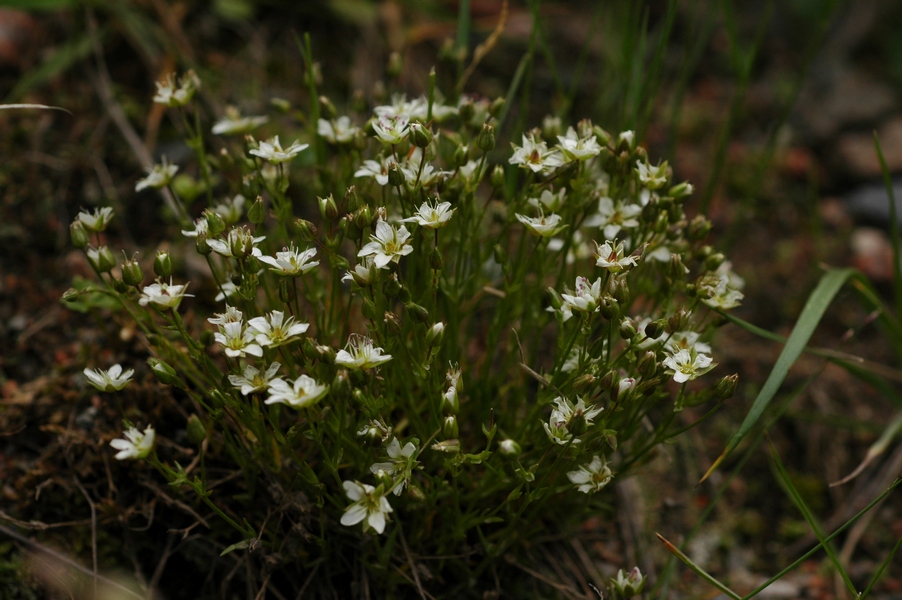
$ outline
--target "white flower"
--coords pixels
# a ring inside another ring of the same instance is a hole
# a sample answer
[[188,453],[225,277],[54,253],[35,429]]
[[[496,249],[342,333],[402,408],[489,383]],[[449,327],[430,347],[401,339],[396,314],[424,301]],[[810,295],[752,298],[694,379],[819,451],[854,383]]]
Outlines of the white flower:
[[384,495],[382,487],[376,488],[372,486],[354,481],[344,481],[343,486],[347,495],[354,503],[348,506],[341,518],[341,525],[352,526],[364,521],[364,532],[371,528],[381,535],[384,531],[388,513],[394,512]]
[[[408,120],[413,119],[424,121],[428,114],[428,101],[424,96],[407,102],[405,95],[396,94],[392,96],[392,104],[374,107],[374,113],[379,117],[390,119],[397,117],[401,117]],[[435,111],[435,104],[433,108]]]
[[377,268],[383,269],[391,262],[398,263],[401,257],[413,252],[413,248],[408,241],[410,234],[403,225],[398,229],[382,220],[377,222],[375,235],[370,236],[371,241],[361,248],[357,255],[359,257],[374,255],[374,263]]
[[245,327],[244,323],[240,321],[231,321],[218,326],[220,331],[214,334],[215,341],[221,344],[224,348],[226,355],[230,357],[244,357],[249,354],[254,356],[261,357],[263,353],[262,347],[255,342],[255,333]]
[[259,236],[255,237],[246,226],[232,228],[223,239],[208,239],[207,243],[214,252],[228,258],[243,258],[249,255],[257,256],[259,252],[256,247],[257,244],[265,239],[265,236]]
[[596,265],[606,269],[613,274],[637,266],[637,255],[624,255],[624,242],[617,242],[616,239],[607,241],[602,245],[596,244],[597,248],[596,255],[597,258]]
[[604,488],[612,479],[613,475],[605,460],[597,455],[595,455],[589,464],[581,466],[575,471],[568,472],[567,475],[571,482],[577,486],[578,491],[588,494],[597,492]]
[[321,263],[312,260],[316,255],[316,248],[312,247],[302,251],[298,251],[292,243],[281,251],[276,253],[275,258],[263,255],[256,255],[258,260],[270,266],[270,270],[282,276],[296,277],[310,271]]
[[86,211],[82,211],[78,213],[77,218],[88,231],[95,232],[100,232],[106,229],[113,215],[113,209],[110,207],[101,207],[95,209],[93,214]]
[[236,322],[241,323],[243,320],[243,312],[233,306],[226,305],[226,312],[222,313],[214,313],[215,317],[208,318],[209,323],[217,325],[224,325],[228,323]]
[[668,352],[672,354],[684,349],[688,350],[694,348],[697,353],[709,354],[713,351],[711,347],[708,343],[699,342],[700,334],[692,331],[679,331],[673,333],[669,338],[664,341],[664,349]]
[[564,229],[566,225],[560,226],[561,217],[553,213],[547,216],[543,215],[533,218],[525,216],[521,214],[515,214],[516,218],[527,227],[530,232],[541,237],[551,237]]
[[248,133],[260,125],[265,124],[268,120],[268,116],[254,116],[242,117],[238,109],[233,106],[227,106],[225,110],[225,116],[213,126],[212,131],[213,135],[235,135]]
[[638,175],[640,182],[650,190],[658,189],[667,184],[667,178],[668,164],[666,161],[656,166],[652,166],[644,162],[637,160],[637,166],[636,171]]
[[575,290],[574,294],[560,294],[563,300],[563,304],[561,310],[564,315],[564,321],[567,320],[574,310],[584,313],[590,313],[598,310],[602,292],[601,288],[602,284],[601,278],[596,279],[596,281],[590,285],[588,281],[585,277],[576,277]]
[[107,392],[119,391],[125,387],[131,380],[134,373],[134,369],[129,369],[124,372],[120,364],[115,364],[108,370],[99,369],[95,370],[86,368],[83,372],[87,378],[89,383],[100,391]]
[[397,437],[393,437],[386,449],[389,458],[389,462],[382,462],[371,465],[370,469],[373,474],[378,476],[383,473],[391,478],[401,474],[402,478],[391,490],[395,495],[400,495],[411,477],[412,470],[417,466],[418,462],[415,458],[416,446],[410,441],[402,448]]
[[372,125],[376,136],[383,142],[389,144],[398,144],[406,138],[409,132],[409,120],[401,116],[386,118],[380,118],[374,121]]
[[423,150],[417,147],[409,156],[404,166],[401,167],[401,172],[404,177],[407,187],[412,193],[418,181],[420,186],[429,187],[436,183],[439,179],[447,174],[445,171],[435,169],[432,165],[427,162],[421,170],[420,165],[423,160]]
[[568,128],[565,136],[557,136],[559,143],[558,147],[561,151],[568,161],[584,161],[597,155],[601,152],[601,148],[598,143],[595,134],[580,138],[572,126]]
[[306,375],[301,375],[292,384],[280,378],[270,381],[268,389],[270,394],[264,404],[284,403],[294,408],[301,408],[313,405],[327,393],[329,387],[320,383]]
[[279,136],[275,136],[272,140],[259,142],[258,148],[250,150],[249,153],[264,159],[274,164],[278,164],[286,162],[292,159],[299,153],[308,147],[310,144],[299,144],[296,140],[292,145],[287,148],[283,149],[279,140]]
[[200,235],[206,236],[208,232],[208,222],[205,217],[201,217],[195,220],[195,230],[182,230],[181,232],[184,236],[189,237],[197,237]]
[[172,180],[179,168],[178,165],[169,164],[164,156],[161,164],[154,165],[148,172],[146,177],[138,181],[135,187],[135,191],[137,192],[147,188],[160,189],[166,187]]
[[561,154],[555,149],[549,150],[544,141],[535,142],[534,134],[524,135],[522,137],[522,147],[518,147],[512,143],[514,150],[513,156],[509,159],[509,163],[519,165],[523,168],[527,168],[535,172],[550,172],[563,164]]
[[635,132],[631,130],[626,131],[622,132],[618,135],[618,143],[625,142],[628,146],[632,147],[634,142]]
[[635,217],[639,215],[643,209],[639,206],[632,204],[624,204],[620,201],[616,202],[608,197],[600,197],[597,213],[584,221],[584,227],[603,227],[604,236],[608,239],[614,239],[622,229],[631,229],[639,226],[639,222]]
[[273,362],[264,373],[252,365],[246,365],[241,376],[230,374],[228,378],[233,387],[240,389],[242,395],[248,395],[252,393],[261,392],[266,389],[281,365],[277,362]]
[[286,320],[283,311],[271,311],[267,317],[257,317],[249,320],[247,324],[258,332],[255,339],[262,346],[270,346],[275,347],[290,342],[292,338],[300,335],[307,331],[309,324],[305,323],[294,323],[294,316],[289,316]]
[[388,182],[388,174],[389,168],[393,166],[397,168],[397,164],[393,158],[382,158],[381,162],[374,160],[366,160],[360,168],[355,172],[354,177],[374,177],[379,185],[385,186]]
[[232,198],[227,198],[222,202],[214,207],[214,212],[220,215],[226,225],[231,226],[238,222],[241,218],[246,201],[246,199],[242,194],[238,194]]
[[374,347],[372,340],[365,336],[357,334],[352,334],[345,349],[340,350],[337,354],[335,359],[335,363],[348,368],[368,370],[391,360],[392,355],[382,354],[383,350],[379,347]]
[[320,118],[318,121],[317,133],[322,137],[331,143],[338,144],[350,142],[358,132],[359,128],[352,125],[349,117],[345,116],[340,116],[336,121],[330,121]]
[[179,85],[176,86],[174,74],[169,74],[163,82],[156,82],[157,92],[152,101],[169,107],[178,107],[186,105],[192,99],[196,92],[200,88],[201,82],[193,70],[188,70],[179,80]]
[[126,439],[114,439],[109,443],[113,448],[119,451],[115,456],[116,460],[131,459],[142,459],[148,456],[153,449],[155,438],[155,433],[152,426],[149,424],[143,433],[136,428],[132,427],[128,428],[124,433]]
[[220,302],[224,300],[228,299],[235,295],[238,290],[238,286],[231,281],[223,281],[220,286],[221,290],[217,294],[214,299],[215,302]]
[[184,297],[193,297],[193,295],[185,293],[188,284],[180,285],[173,285],[171,279],[169,284],[159,281],[143,288],[139,303],[142,306],[153,304],[163,308],[167,308],[176,309]]
[[674,354],[664,359],[663,365],[673,372],[673,378],[675,382],[682,383],[692,380],[708,372],[716,366],[711,357],[703,354],[699,354],[693,349],[682,349]]
[[728,262],[723,262],[714,273],[705,276],[699,287],[700,290],[707,292],[708,297],[701,295],[702,301],[711,307],[726,310],[733,308],[739,305],[744,296],[740,290],[744,287],[745,281],[732,271],[732,265]]
[[387,426],[382,422],[371,418],[360,430],[356,431],[358,436],[365,436],[370,440],[384,442],[391,434],[392,428]]
[[349,271],[342,277],[342,281],[352,281],[361,287],[365,287],[373,283],[377,274],[377,269],[374,264],[372,257],[365,257],[360,263],[355,266],[353,271]]
[[555,405],[548,422],[542,424],[551,442],[561,445],[566,445],[570,443],[577,444],[582,442],[577,438],[573,438],[573,435],[569,429],[571,425],[578,423],[590,427],[594,418],[603,411],[603,407],[590,408],[581,397],[577,397],[577,403],[573,404],[570,400],[564,397],[558,397],[553,400]]
[[547,189],[543,191],[539,198],[529,198],[528,203],[542,211],[556,212],[562,208],[565,200],[567,189],[562,187],[555,193]]
[[455,209],[452,210],[450,202],[438,202],[431,204],[425,201],[418,209],[414,216],[401,220],[401,222],[416,222],[418,225],[433,229],[437,229],[445,226],[450,219]]

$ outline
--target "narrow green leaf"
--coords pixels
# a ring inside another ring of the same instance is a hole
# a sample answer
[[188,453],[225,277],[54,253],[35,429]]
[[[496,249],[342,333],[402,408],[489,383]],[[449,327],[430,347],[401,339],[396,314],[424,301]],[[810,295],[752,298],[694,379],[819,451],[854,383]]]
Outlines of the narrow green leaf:
[[895,306],[897,314],[902,314],[902,266],[900,266],[900,234],[897,216],[897,208],[890,174],[876,131],[873,135],[875,148],[880,164],[889,199],[890,219],[890,237],[893,250],[893,281]]
[[664,543],[668,550],[676,556],[694,572],[734,600],[741,600],[741,596],[734,592],[728,587],[706,572],[675,546],[658,533],[655,535]]
[[890,563],[902,545],[902,537],[900,537],[892,550],[874,573],[873,577],[864,591],[860,596],[860,600],[864,600],[870,593],[873,587],[879,580],[886,568]]
[[854,597],[858,599],[859,595],[829,541],[825,540],[825,534],[819,523],[793,484],[775,448],[768,438],[774,466],[781,486],[786,491],[809,525],[828,555],[834,566],[840,574],[846,586]]
[[718,457],[699,482],[705,481],[710,475],[733,450],[758,421],[783,382],[789,370],[804,350],[811,336],[836,294],[849,278],[860,276],[855,269],[831,269],[824,274],[814,291],[810,295],[795,326],[773,369],[736,434],[731,439],[722,454]]

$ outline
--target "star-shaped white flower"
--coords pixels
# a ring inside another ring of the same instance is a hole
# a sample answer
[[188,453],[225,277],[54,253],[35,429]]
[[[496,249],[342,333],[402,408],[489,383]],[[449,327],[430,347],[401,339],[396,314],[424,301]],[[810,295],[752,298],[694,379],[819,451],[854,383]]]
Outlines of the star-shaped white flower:
[[564,315],[564,321],[567,321],[573,310],[584,313],[590,313],[598,310],[602,292],[601,288],[602,282],[601,278],[596,279],[591,285],[585,277],[577,277],[576,280],[574,294],[560,294],[563,300],[563,304],[561,310]]
[[152,426],[149,424],[143,433],[134,427],[130,427],[124,433],[126,439],[114,439],[109,443],[113,448],[119,451],[115,456],[116,460],[133,459],[142,459],[148,456],[153,449],[155,438],[155,432]]
[[594,134],[580,138],[572,126],[568,128],[565,136],[557,136],[559,143],[558,147],[564,156],[569,161],[585,161],[597,155],[601,152],[601,148]]
[[541,237],[551,237],[564,229],[567,225],[560,225],[561,217],[554,213],[547,215],[543,215],[533,218],[525,216],[521,214],[515,214],[516,218],[532,233]]
[[357,334],[352,334],[345,349],[340,350],[336,355],[335,363],[346,368],[367,370],[371,369],[391,360],[392,355],[386,354],[382,354],[383,349],[379,347],[375,347],[371,339],[365,336]]
[[514,153],[509,160],[510,164],[518,165],[522,168],[526,168],[531,170],[536,173],[541,172],[550,172],[563,164],[563,160],[561,154],[555,149],[549,150],[545,141],[535,141],[535,134],[522,135],[522,147],[511,144],[514,149]]
[[281,365],[277,362],[273,362],[264,373],[252,365],[246,365],[241,376],[230,374],[228,378],[233,387],[240,389],[241,393],[244,395],[261,392],[267,389]]
[[396,495],[400,495],[410,479],[412,472],[416,467],[418,463],[415,456],[417,447],[410,441],[402,448],[397,437],[393,437],[386,449],[389,461],[371,464],[370,471],[378,477],[383,473],[389,477],[402,476],[400,480],[391,491]]
[[278,164],[286,162],[292,159],[298,154],[309,146],[309,144],[301,144],[296,141],[289,147],[283,149],[279,140],[279,136],[275,136],[272,140],[259,142],[258,147],[249,151],[250,154],[257,156],[273,164]]
[[354,177],[374,177],[379,185],[385,186],[388,182],[388,172],[390,167],[397,167],[396,161],[392,158],[382,158],[381,161],[371,160],[366,160],[360,168],[355,172]]
[[587,406],[582,398],[578,396],[575,404],[565,397],[557,397],[552,401],[555,405],[548,422],[542,424],[551,442],[561,445],[582,443],[580,439],[574,437],[570,430],[571,424],[575,421],[581,421],[587,426],[591,426],[594,418],[603,411],[603,407],[595,407]]
[[618,242],[616,240],[609,240],[600,246],[596,244],[597,248],[596,255],[597,260],[595,265],[606,269],[612,273],[618,273],[622,271],[636,266],[638,257],[634,255],[625,255],[624,242]]
[[640,206],[633,204],[625,204],[620,201],[616,202],[609,197],[603,196],[599,200],[597,213],[586,219],[584,226],[588,228],[603,227],[604,236],[608,239],[614,239],[622,229],[631,229],[639,226],[639,221],[635,218],[643,211]]
[[166,187],[172,180],[176,173],[179,169],[178,165],[168,163],[164,156],[162,162],[150,168],[146,177],[138,181],[135,187],[135,191],[138,192],[147,188],[160,189]]
[[252,255],[257,256],[259,252],[256,246],[260,242],[264,240],[266,236],[254,236],[246,226],[232,228],[223,239],[208,239],[207,243],[212,250],[218,254],[227,258],[242,258]]
[[606,460],[596,454],[589,464],[580,467],[575,471],[567,472],[568,479],[577,487],[578,491],[588,494],[597,492],[604,488],[613,478],[613,474],[607,464]]
[[95,370],[86,368],[83,372],[90,384],[100,391],[107,392],[112,392],[121,390],[130,382],[134,373],[134,369],[129,369],[123,372],[123,367],[119,364],[114,364],[109,370],[97,369]]
[[354,481],[344,481],[343,486],[348,497],[353,503],[347,507],[341,518],[341,525],[351,526],[364,522],[364,532],[371,528],[379,534],[382,534],[385,528],[388,513],[394,512],[385,496],[382,486],[376,488],[372,486]]
[[333,144],[340,144],[347,143],[353,140],[355,136],[359,131],[358,127],[352,125],[350,118],[346,116],[340,116],[337,120],[331,121],[322,118],[318,120],[317,133],[329,142]]
[[450,202],[436,202],[431,204],[427,201],[420,206],[414,216],[401,220],[401,222],[414,222],[421,226],[433,229],[437,229],[445,226],[449,221],[455,209],[451,208]]
[[238,135],[248,133],[259,126],[268,122],[268,116],[250,116],[242,117],[238,109],[233,106],[227,106],[225,110],[225,116],[213,126],[212,131],[213,135]]
[[223,313],[214,313],[215,316],[207,319],[209,323],[222,326],[228,323],[235,322],[241,323],[243,320],[243,312],[232,306],[226,305],[226,311]]
[[274,347],[288,343],[294,338],[307,331],[309,324],[296,322],[293,316],[286,317],[282,311],[271,311],[267,317],[258,317],[248,320],[248,326],[258,332],[255,338],[257,343],[261,345]]
[[651,190],[659,189],[667,184],[668,170],[668,164],[666,161],[656,166],[651,166],[646,162],[638,161],[636,171],[640,181],[644,186]]
[[663,365],[673,372],[673,378],[676,383],[683,383],[692,380],[706,373],[717,365],[712,362],[712,358],[706,355],[697,353],[694,349],[682,349],[674,354],[664,359]]
[[180,285],[173,285],[170,279],[170,283],[159,281],[143,288],[141,296],[138,301],[141,306],[146,306],[152,304],[162,308],[167,308],[176,309],[184,297],[193,297],[193,295],[185,293],[188,284]]
[[375,235],[370,236],[371,241],[361,248],[356,256],[361,257],[373,255],[373,260],[376,268],[383,269],[391,262],[398,263],[401,257],[411,253],[413,248],[408,241],[410,233],[403,225],[397,229],[383,220],[379,220],[376,225]]
[[101,232],[106,229],[113,215],[113,209],[110,207],[100,207],[95,209],[92,214],[86,211],[80,211],[76,217],[87,230],[91,232]]
[[179,80],[178,86],[176,84],[174,74],[169,74],[164,81],[155,83],[157,90],[156,94],[153,99],[153,102],[169,107],[178,107],[186,105],[194,96],[196,92],[201,86],[201,82],[193,70],[188,70]]
[[319,383],[308,375],[301,375],[292,383],[286,381],[279,378],[271,380],[268,387],[269,395],[264,404],[283,403],[298,409],[311,406],[323,397],[328,391],[328,386]]
[[215,341],[221,344],[224,348],[226,355],[233,358],[238,357],[244,357],[249,354],[255,356],[260,357],[264,354],[262,348],[259,344],[255,343],[256,331],[245,327],[244,323],[239,321],[227,322],[219,326],[220,331],[214,334]]
[[278,252],[274,258],[260,254],[256,256],[259,261],[269,265],[270,270],[282,276],[289,277],[297,277],[310,271],[320,264],[319,261],[312,260],[316,255],[317,252],[315,246],[299,252],[292,243],[288,247]]
[[377,138],[383,142],[389,144],[398,144],[406,138],[409,132],[409,119],[400,116],[394,117],[381,117],[375,120],[372,125]]

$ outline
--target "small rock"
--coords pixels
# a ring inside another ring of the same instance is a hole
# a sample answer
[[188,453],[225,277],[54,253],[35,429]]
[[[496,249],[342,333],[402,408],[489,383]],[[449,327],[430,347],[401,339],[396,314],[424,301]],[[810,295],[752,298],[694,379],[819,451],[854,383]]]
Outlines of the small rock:
[[[890,220],[890,211],[889,196],[885,185],[882,181],[862,185],[854,189],[845,196],[845,202],[848,212],[856,221],[876,226],[888,227]],[[897,216],[897,224],[902,225],[902,179],[893,181],[893,194],[896,200]]]
[[893,250],[887,235],[884,231],[865,227],[861,227],[853,230],[850,242],[852,256],[851,263],[874,281],[891,281],[893,277]]

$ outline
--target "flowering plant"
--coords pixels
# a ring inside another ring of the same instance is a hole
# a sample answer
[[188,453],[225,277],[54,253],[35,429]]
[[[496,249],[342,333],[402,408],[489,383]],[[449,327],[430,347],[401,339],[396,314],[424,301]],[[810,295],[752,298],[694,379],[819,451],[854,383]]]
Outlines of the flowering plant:
[[[367,583],[389,591],[405,584],[446,589],[462,568],[471,575],[452,589],[461,590],[504,568],[501,557],[520,548],[550,524],[570,527],[598,508],[606,486],[629,473],[677,430],[676,416],[685,406],[724,401],[735,387],[735,376],[716,379],[710,339],[723,311],[741,301],[741,284],[724,257],[705,243],[711,223],[683,212],[693,186],[674,182],[667,162],[653,166],[631,131],[613,136],[587,120],[563,131],[528,131],[509,153],[495,147],[495,120],[503,103],[466,98],[448,105],[434,94],[411,101],[400,97],[363,115],[311,115],[310,128],[284,149],[274,128],[268,142],[229,135],[275,124],[264,117],[244,118],[233,108],[212,127],[212,141],[200,128],[188,129],[209,205],[202,212],[182,198],[171,182],[178,165],[162,164],[135,185],[163,190],[180,234],[170,253],[198,253],[210,270],[189,283],[165,251],[152,261],[156,281],[148,284],[137,260],[117,266],[98,235],[113,217],[111,208],[78,215],[72,238],[87,253],[100,281],[91,291],[115,297],[152,347],[149,372],[172,387],[201,460],[184,469],[155,439],[173,434],[163,427],[129,430],[113,443],[118,458],[145,459],[174,486],[191,490],[230,526],[247,547],[270,547],[269,568],[313,567],[322,558],[353,552],[374,564]],[[208,487],[203,466],[212,462],[242,471],[242,504]],[[194,75],[160,84],[156,101],[183,112],[201,83]],[[107,371],[85,371],[90,383],[107,392],[122,389],[133,373],[117,365]],[[441,562],[414,567],[436,580],[428,585],[398,567],[426,556],[446,556]],[[279,552],[289,538],[296,551]]]

